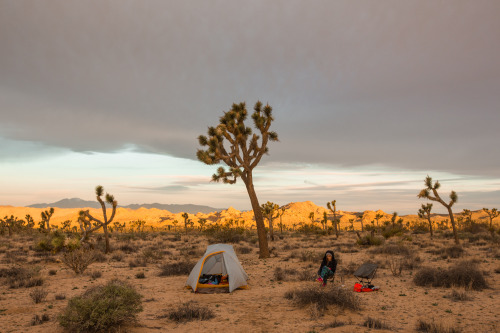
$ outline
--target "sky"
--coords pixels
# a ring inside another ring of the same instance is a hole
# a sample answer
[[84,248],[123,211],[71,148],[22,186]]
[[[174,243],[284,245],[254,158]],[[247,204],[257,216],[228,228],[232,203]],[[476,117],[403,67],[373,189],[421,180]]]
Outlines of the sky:
[[[95,185],[100,184],[122,204],[139,203],[201,204],[219,208],[251,209],[244,184],[228,185],[209,182],[217,166],[207,166],[196,160],[197,140],[233,103],[246,102],[250,111],[257,100],[272,106],[275,120],[271,128],[279,134],[279,142],[269,143],[270,152],[254,171],[254,183],[260,202],[272,201],[281,204],[310,200],[325,207],[327,201],[336,200],[338,209],[350,211],[381,210],[403,214],[415,213],[424,201],[416,197],[427,174],[442,183],[441,195],[446,198],[452,189],[460,196],[455,210],[500,207],[500,130],[500,2],[493,0],[402,1],[396,0],[362,1],[200,1],[132,1],[0,0],[0,205],[20,206],[75,197],[93,201]],[[436,213],[445,213],[444,208],[435,205]]]

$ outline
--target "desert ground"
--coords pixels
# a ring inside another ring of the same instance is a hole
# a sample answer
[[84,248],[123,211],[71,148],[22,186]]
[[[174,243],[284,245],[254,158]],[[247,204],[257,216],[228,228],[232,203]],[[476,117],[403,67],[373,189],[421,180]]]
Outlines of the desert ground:
[[[258,243],[255,231],[227,232],[223,235],[192,230],[186,233],[177,231],[112,233],[111,244],[112,252],[105,255],[102,234],[93,235],[92,242],[97,258],[82,274],[77,274],[61,261],[63,254],[40,250],[37,245],[47,234],[35,232],[0,236],[0,290],[0,332],[64,332],[57,319],[71,299],[88,289],[114,279],[120,279],[132,285],[142,296],[143,311],[138,314],[136,323],[121,327],[119,331],[140,332],[195,332],[218,331],[259,332],[293,332],[416,331],[418,321],[440,325],[440,332],[500,332],[500,245],[498,232],[461,233],[461,246],[456,246],[449,230],[437,230],[432,240],[427,233],[406,231],[384,240],[383,244],[369,246],[357,244],[357,235],[351,231],[342,231],[338,237],[322,232],[275,231],[275,241],[269,241],[272,257],[258,260]],[[184,288],[189,273],[170,275],[168,266],[174,263],[191,267],[203,254],[207,245],[222,242],[233,244],[240,261],[249,276],[248,289],[238,289],[231,293],[196,293]],[[416,285],[414,278],[421,269],[427,267],[444,269],[458,265],[462,267],[475,267],[485,279],[487,288],[476,290],[470,286],[437,287]],[[291,291],[316,287],[321,293],[333,288],[343,289],[357,301],[361,308],[354,310],[335,304],[322,309],[314,305],[301,305],[284,295]],[[363,262],[376,262],[379,267],[373,282],[381,290],[369,293],[356,293],[352,291],[356,279],[352,274]],[[335,281],[322,289],[314,279],[324,253],[330,249],[334,250],[338,263]],[[169,318],[169,313],[188,301],[211,311],[215,317],[205,320],[176,321]],[[34,271],[42,286],[16,287],[6,272],[14,266]],[[47,292],[39,303],[35,303],[30,293],[39,289]],[[380,323],[384,327],[380,329],[365,327],[368,320]],[[380,230],[374,234],[381,239]],[[37,322],[36,317],[46,319]]]

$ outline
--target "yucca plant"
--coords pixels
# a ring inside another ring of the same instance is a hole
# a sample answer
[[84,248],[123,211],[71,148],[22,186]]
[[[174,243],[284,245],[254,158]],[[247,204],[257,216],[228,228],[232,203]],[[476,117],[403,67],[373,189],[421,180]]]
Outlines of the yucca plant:
[[[458,199],[458,195],[455,191],[451,191],[450,196],[450,201],[447,203],[441,199],[440,195],[437,191],[440,187],[439,181],[433,182],[431,177],[427,176],[425,180],[425,188],[421,190],[417,196],[420,198],[424,198],[432,201],[436,201],[440,203],[447,209],[450,219],[452,226],[455,242],[456,244],[460,244],[459,240],[452,210],[452,206],[456,203]],[[431,195],[431,190],[432,192],[433,195]]]
[[105,253],[110,253],[108,225],[112,222],[115,215],[117,206],[117,202],[112,194],[106,193],[105,198],[106,203],[112,205],[112,212],[110,218],[108,219],[105,203],[101,198],[104,193],[104,188],[100,185],[95,187],[96,198],[102,207],[103,217],[102,221],[92,216],[89,212],[89,210],[82,210],[79,212],[79,216],[78,220],[82,234],[81,241],[82,242],[86,241],[91,233],[101,228],[102,228],[105,236]]
[[433,237],[433,223],[431,219],[431,212],[433,205],[434,204],[428,203],[426,204],[422,204],[420,209],[418,211],[418,216],[421,218],[426,218],[428,222],[429,226],[431,240]]
[[336,210],[336,200],[334,200],[330,202],[327,202],[327,208],[332,212],[333,216],[332,224],[334,228],[336,234],[337,239],[339,235],[339,224],[336,215],[337,211]]
[[252,129],[244,124],[248,114],[245,103],[233,104],[231,109],[219,118],[219,124],[215,127],[209,127],[207,136],[202,135],[198,137],[199,144],[208,149],[198,149],[197,158],[204,163],[210,165],[224,163],[230,168],[226,170],[222,165],[217,169],[217,173],[212,175],[212,181],[217,182],[221,181],[226,184],[236,184],[237,178],[241,178],[245,184],[249,196],[256,221],[260,252],[259,258],[269,258],[269,251],[263,217],[253,182],[253,170],[259,163],[264,154],[268,153],[268,141],[278,141],[278,136],[276,132],[270,131],[270,127],[273,120],[272,109],[269,105],[264,106],[259,100],[255,105],[252,117],[255,127],[261,135],[253,133]]

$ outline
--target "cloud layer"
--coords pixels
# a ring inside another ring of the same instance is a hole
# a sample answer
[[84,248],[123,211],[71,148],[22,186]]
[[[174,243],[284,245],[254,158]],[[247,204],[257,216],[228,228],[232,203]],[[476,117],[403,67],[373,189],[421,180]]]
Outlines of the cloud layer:
[[[0,4],[0,137],[12,140],[26,140],[76,151],[110,152],[132,145],[140,150],[194,159],[197,146],[196,137],[206,131],[233,102],[247,101],[249,108],[259,99],[272,105],[275,113],[275,127],[281,142],[271,146],[272,161],[278,162],[334,164],[348,166],[375,164],[418,170],[441,170],[464,174],[500,177],[498,148],[500,115],[500,40],[494,32],[500,30],[500,5],[498,1],[454,1],[453,6],[446,2],[398,1],[214,1],[96,1],[74,2],[52,1],[5,1]],[[2,161],[14,153],[2,148]]]

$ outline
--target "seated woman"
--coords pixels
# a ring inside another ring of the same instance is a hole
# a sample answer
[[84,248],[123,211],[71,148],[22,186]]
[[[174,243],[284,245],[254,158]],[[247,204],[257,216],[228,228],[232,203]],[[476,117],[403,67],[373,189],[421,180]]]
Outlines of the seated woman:
[[319,278],[316,280],[322,282],[322,286],[326,286],[327,280],[328,278],[333,276],[336,270],[337,262],[334,257],[334,255],[333,251],[329,250],[325,252],[325,254],[319,269],[318,272]]

